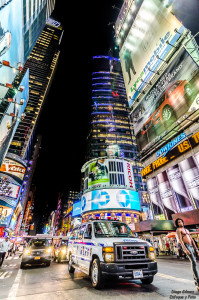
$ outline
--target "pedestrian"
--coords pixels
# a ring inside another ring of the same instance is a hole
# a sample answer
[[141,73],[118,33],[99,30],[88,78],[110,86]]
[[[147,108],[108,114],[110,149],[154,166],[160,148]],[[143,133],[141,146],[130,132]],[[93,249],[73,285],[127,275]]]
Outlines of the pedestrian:
[[2,266],[6,253],[10,250],[11,246],[11,244],[9,240],[8,236],[7,236],[0,245],[0,267]]
[[175,222],[176,228],[177,226],[176,234],[180,244],[181,244],[183,251],[185,252],[191,263],[194,280],[198,291],[199,291],[199,275],[197,270],[197,266],[194,250],[195,248],[196,253],[198,256],[199,258],[199,253],[198,249],[195,244],[188,230],[184,228],[184,222],[182,219],[178,218]]
[[156,254],[157,257],[159,254],[158,244],[158,240],[155,240],[154,242],[154,246]]
[[166,247],[166,256],[167,254],[170,255],[170,246],[168,241],[167,240],[165,245]]

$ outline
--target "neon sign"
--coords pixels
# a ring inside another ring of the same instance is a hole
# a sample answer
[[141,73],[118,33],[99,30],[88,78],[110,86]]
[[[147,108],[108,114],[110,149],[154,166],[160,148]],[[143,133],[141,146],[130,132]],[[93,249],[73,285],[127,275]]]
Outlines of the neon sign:
[[187,137],[185,133],[184,132],[178,136],[170,142],[165,146],[160,149],[160,150],[156,152],[156,156],[158,157],[162,155],[163,155],[164,158],[165,156],[172,148],[176,146],[179,142]]

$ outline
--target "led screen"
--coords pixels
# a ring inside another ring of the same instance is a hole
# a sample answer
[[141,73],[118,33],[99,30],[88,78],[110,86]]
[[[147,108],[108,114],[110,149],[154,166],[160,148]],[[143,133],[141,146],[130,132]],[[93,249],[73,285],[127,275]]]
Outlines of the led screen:
[[7,226],[8,226],[13,213],[13,209],[7,206],[1,204],[1,200],[0,202],[0,226],[6,227]]
[[24,176],[26,171],[26,166],[25,162],[23,162],[21,158],[16,155],[11,154],[7,154],[9,155],[3,160],[3,163],[0,169],[0,200],[1,200],[6,204],[4,205],[8,205],[12,207],[16,207],[18,201],[18,197],[22,183],[23,183]]
[[85,193],[82,197],[81,201],[82,205],[82,212],[90,211],[93,210],[114,209],[132,209],[140,211],[140,205],[138,192],[132,191],[133,190],[121,189],[103,189],[99,190],[96,190],[91,192]]
[[22,183],[26,170],[25,166],[21,164],[14,160],[7,158],[6,157],[3,161],[3,163],[0,168],[0,172],[4,172],[18,178],[21,182]]
[[101,158],[94,160],[89,164],[85,173],[84,179],[84,186],[85,184],[84,190],[91,189],[95,189],[112,187],[116,186],[117,187],[121,186],[122,187],[135,189],[135,183],[133,171],[131,163],[125,160],[121,159],[113,159],[109,158],[109,159]]
[[[180,130],[185,124],[186,120],[184,119],[179,122],[177,122],[180,118],[185,116],[186,113],[190,113],[199,108],[199,79],[198,66],[186,50],[183,48],[157,81],[146,96],[144,96],[140,103],[133,112],[133,121],[136,138],[139,151],[150,147],[153,141],[154,141],[166,132],[168,133],[166,139],[171,138],[176,132],[176,130]],[[171,130],[175,127],[175,130]]]
[[162,63],[162,61],[170,51],[185,29],[175,16],[169,12],[167,8],[158,0],[145,0],[141,6],[137,15],[121,49],[120,56],[121,63],[125,84],[128,100],[130,106],[146,85],[156,70]]
[[72,217],[75,217],[81,214],[81,200],[73,203],[73,208]]
[[166,218],[172,220],[172,214],[193,210],[195,207],[199,208],[199,153],[186,159],[173,166],[151,178],[147,180],[147,185],[148,191],[154,214],[156,219],[159,219],[159,216],[165,215]]

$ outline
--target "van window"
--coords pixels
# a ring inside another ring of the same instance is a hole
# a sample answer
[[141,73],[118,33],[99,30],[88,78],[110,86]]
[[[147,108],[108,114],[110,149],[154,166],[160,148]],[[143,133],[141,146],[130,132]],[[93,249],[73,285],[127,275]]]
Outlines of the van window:
[[76,239],[77,237],[78,232],[78,228],[77,228],[72,231],[69,239],[72,240]]
[[86,238],[90,237],[91,239],[92,235],[92,225],[90,224],[89,223],[85,231],[84,236]]
[[78,232],[78,237],[76,237],[80,240],[82,240],[85,229],[86,229],[86,225],[82,225],[84,226],[81,226]]

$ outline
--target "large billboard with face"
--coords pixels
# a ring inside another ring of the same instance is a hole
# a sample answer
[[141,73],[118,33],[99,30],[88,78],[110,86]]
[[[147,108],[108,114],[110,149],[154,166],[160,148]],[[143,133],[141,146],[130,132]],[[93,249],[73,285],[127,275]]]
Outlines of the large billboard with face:
[[158,0],[144,0],[130,30],[120,51],[120,58],[129,105],[131,106],[133,102],[150,80],[156,70],[170,51],[185,29],[175,16],[169,12],[167,8]]
[[81,201],[82,205],[82,213],[86,212],[87,211],[99,210],[110,209],[131,209],[140,211],[140,207],[139,196],[138,192],[126,189],[99,189],[101,190],[96,190],[91,192],[85,193],[82,197]]
[[151,89],[146,96],[144,96],[140,103],[133,112],[133,117],[134,129],[139,150],[145,149],[153,141],[160,136],[166,131],[171,133],[167,137],[167,139],[176,133],[176,131],[170,131],[176,126],[175,130],[179,130],[185,123],[185,121],[177,123],[177,121],[187,113],[199,108],[199,77],[198,66],[186,50],[183,48],[174,59]]

